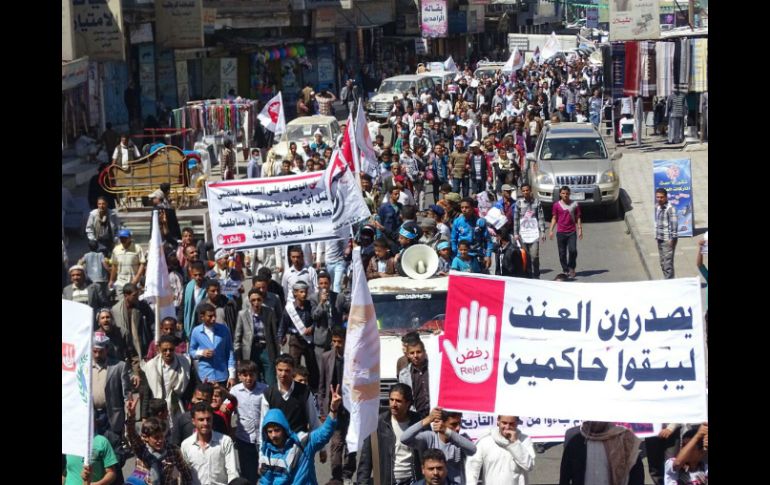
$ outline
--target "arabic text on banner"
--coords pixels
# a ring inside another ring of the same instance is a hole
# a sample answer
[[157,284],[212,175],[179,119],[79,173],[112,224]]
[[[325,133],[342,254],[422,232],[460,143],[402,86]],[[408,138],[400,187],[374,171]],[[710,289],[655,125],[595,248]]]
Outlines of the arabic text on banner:
[[438,405],[447,409],[522,416],[554,416],[573,419],[630,422],[701,422],[707,420],[704,344],[699,280],[695,278],[619,283],[565,283],[478,275],[468,276],[453,271],[450,275],[444,333],[439,339],[441,357]]
[[609,41],[636,40],[651,40],[660,38],[660,23],[659,0],[609,0]]
[[91,373],[92,357],[91,340],[93,312],[89,306],[67,300],[62,300],[62,454],[67,454],[84,457],[90,457],[92,430],[92,414]]
[[448,19],[447,0],[423,0],[421,11],[421,27],[422,37],[431,38],[446,37],[448,33]]
[[349,226],[370,215],[353,176],[349,171],[345,171],[331,183],[333,189],[327,189],[325,171],[289,176],[208,183],[209,211],[215,248],[236,249],[255,248],[339,239],[349,236]]
[[[692,186],[691,159],[677,159],[675,160],[653,160],[654,191],[659,188],[666,189],[669,203],[676,209],[678,237],[692,237],[694,216],[693,211],[693,199]],[[653,205],[657,205],[653,196]]]
[[[562,442],[567,430],[582,423],[582,420],[570,419],[520,417],[518,429],[525,434],[534,442]],[[491,414],[471,413],[464,413],[461,422],[461,432],[466,433],[474,442],[496,427],[496,416]],[[626,427],[631,430],[640,438],[644,438],[657,436],[661,429],[661,424],[619,422],[614,424]]]

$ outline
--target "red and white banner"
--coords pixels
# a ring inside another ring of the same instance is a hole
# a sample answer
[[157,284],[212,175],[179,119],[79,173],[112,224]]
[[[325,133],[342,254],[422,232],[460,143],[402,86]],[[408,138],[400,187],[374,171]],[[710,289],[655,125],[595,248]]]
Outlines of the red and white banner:
[[281,134],[285,131],[285,118],[281,92],[280,92],[270,100],[265,106],[258,117],[264,128],[273,132],[277,136]]
[[356,163],[359,171],[368,174],[374,178],[377,174],[378,163],[377,158],[367,124],[363,108],[363,102],[359,100],[355,126],[355,137],[357,148],[354,155],[357,159]]
[[708,420],[700,285],[696,278],[620,283],[569,283],[463,274],[452,271],[449,282],[444,333],[439,337],[440,369],[437,402],[440,407],[462,411],[522,416],[547,416],[573,419],[626,422],[700,422]]

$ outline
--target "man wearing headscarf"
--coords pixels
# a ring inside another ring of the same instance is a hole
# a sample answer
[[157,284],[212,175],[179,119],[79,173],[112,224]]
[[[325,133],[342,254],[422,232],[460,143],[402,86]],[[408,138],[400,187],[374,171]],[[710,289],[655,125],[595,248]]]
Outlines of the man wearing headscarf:
[[635,436],[633,432],[623,427],[613,425],[608,422],[584,421],[579,429],[579,433],[572,433],[568,430],[561,462],[560,485],[644,485],[644,470],[640,455],[640,439]]

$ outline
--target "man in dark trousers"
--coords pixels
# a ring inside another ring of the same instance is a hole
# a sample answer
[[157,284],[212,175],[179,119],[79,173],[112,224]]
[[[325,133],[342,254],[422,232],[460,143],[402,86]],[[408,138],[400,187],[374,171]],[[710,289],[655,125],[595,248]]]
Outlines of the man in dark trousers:
[[329,273],[323,271],[318,273],[318,277],[319,293],[312,298],[316,304],[312,315],[312,319],[315,324],[315,328],[313,334],[315,351],[317,362],[320,364],[323,354],[331,349],[331,330],[334,326],[342,324],[342,320],[336,304],[337,303],[338,293],[332,291],[331,286],[331,277]]
[[[377,434],[378,440],[380,471],[380,484],[410,484],[422,478],[419,452],[401,443],[400,437],[407,428],[420,421],[419,415],[409,409],[412,404],[412,392],[410,387],[404,384],[398,383],[391,388],[389,395],[389,410],[379,416]],[[357,483],[361,485],[370,485],[374,483],[372,476],[372,452],[371,437],[366,437],[361,450],[361,457],[357,474]]]
[[[326,416],[329,412],[331,401],[330,389],[341,388],[344,365],[344,349],[346,334],[345,329],[340,326],[334,326],[331,330],[331,349],[323,354],[319,362],[320,376],[318,399],[320,407],[321,420],[325,420]],[[346,437],[350,420],[350,412],[341,405],[336,416],[338,423],[330,442],[331,460],[331,483],[342,485],[343,480],[352,480],[356,465],[355,454],[347,455],[345,451]],[[347,458],[343,467],[343,456]]]

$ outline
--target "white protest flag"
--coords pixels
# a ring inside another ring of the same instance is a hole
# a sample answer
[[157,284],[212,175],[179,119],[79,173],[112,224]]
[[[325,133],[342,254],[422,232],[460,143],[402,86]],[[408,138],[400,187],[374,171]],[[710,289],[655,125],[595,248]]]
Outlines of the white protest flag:
[[281,92],[279,91],[277,95],[272,98],[265,106],[258,117],[264,128],[273,132],[277,136],[281,134],[285,131],[285,119]]
[[524,58],[516,46],[514,50],[506,63],[502,68],[502,72],[507,73],[511,73],[516,71],[520,69],[524,66]]
[[379,408],[380,374],[380,344],[374,305],[368,288],[359,247],[353,249],[353,256],[351,304],[348,321],[344,355],[344,366],[342,388],[343,404],[350,414],[350,422],[346,438],[349,453],[360,451],[364,439],[376,431]]
[[342,148],[335,150],[331,157],[331,162],[324,171],[323,182],[334,205],[334,213],[332,219],[335,231],[338,237],[346,239],[350,236],[350,226],[370,217],[371,213],[366,205],[363,195],[354,175],[347,157],[352,158],[352,144],[345,141],[348,137],[346,129],[346,134],[342,144]]
[[444,70],[448,72],[456,72],[459,70],[458,69],[451,55],[450,55],[446,61],[444,63]]
[[356,145],[360,151],[360,160],[358,166],[361,172],[367,173],[374,178],[377,174],[377,166],[378,168],[377,158],[366,122],[366,118],[364,113],[362,101],[358,102],[358,109],[356,117],[355,134]]
[[160,339],[160,323],[165,317],[176,317],[173,293],[171,289],[167,264],[163,249],[158,217],[159,210],[153,210],[152,217],[152,229],[148,252],[145,291],[143,295],[144,300],[153,305],[155,314],[155,343]]
[[87,305],[67,300],[62,300],[62,454],[67,454],[84,457],[87,463],[89,462],[93,427],[91,381],[92,353],[92,333],[93,309]]
[[543,60],[547,60],[557,53],[559,49],[559,41],[554,31],[548,39],[544,45],[541,53],[541,57]]

